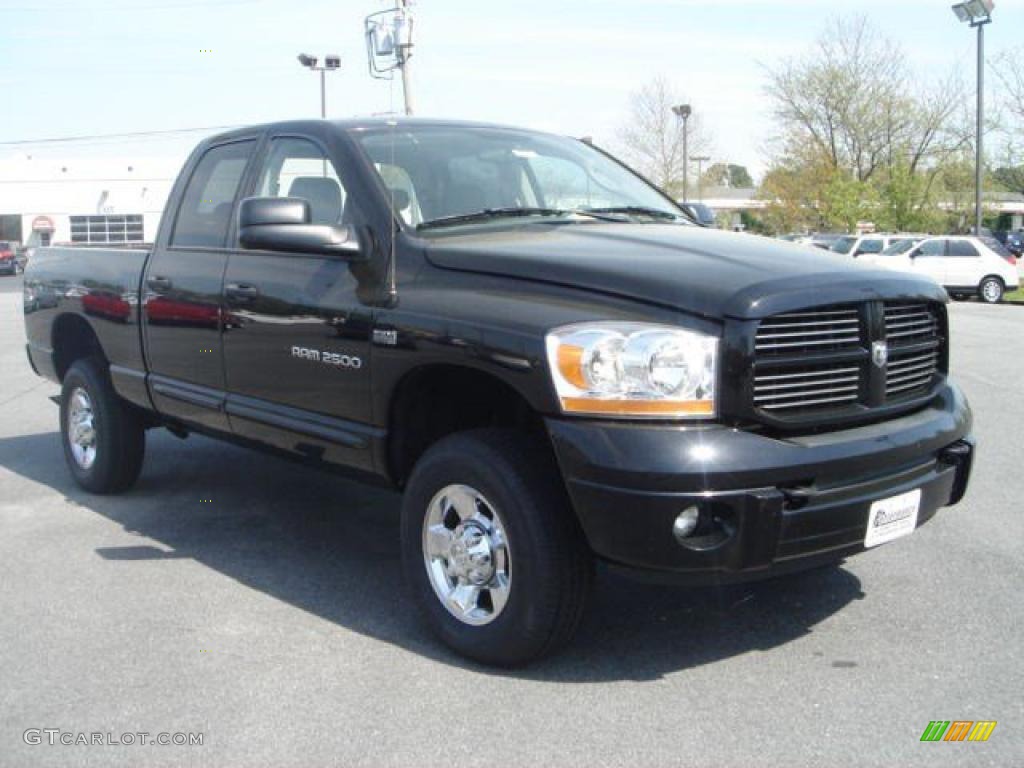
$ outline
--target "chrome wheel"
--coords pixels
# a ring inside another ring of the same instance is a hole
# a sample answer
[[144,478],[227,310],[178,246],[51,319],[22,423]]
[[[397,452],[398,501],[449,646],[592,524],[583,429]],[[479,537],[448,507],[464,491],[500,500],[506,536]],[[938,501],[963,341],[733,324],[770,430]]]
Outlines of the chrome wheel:
[[435,594],[449,612],[464,623],[476,626],[488,624],[500,615],[508,600],[511,582],[510,565],[510,551],[503,523],[493,505],[478,491],[467,485],[449,485],[438,492],[430,502],[423,526],[422,547],[425,566]]
[[995,280],[991,279],[985,281],[982,286],[982,295],[985,301],[989,303],[997,303],[1000,299],[1002,295],[1002,286]]
[[76,463],[83,469],[89,470],[96,459],[96,439],[95,420],[92,401],[87,392],[81,388],[76,388],[71,392],[67,413],[67,437],[72,455]]

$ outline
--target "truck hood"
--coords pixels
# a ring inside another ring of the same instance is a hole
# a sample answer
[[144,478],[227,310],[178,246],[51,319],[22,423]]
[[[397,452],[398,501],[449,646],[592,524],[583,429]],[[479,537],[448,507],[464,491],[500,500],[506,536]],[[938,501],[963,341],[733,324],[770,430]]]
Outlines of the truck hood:
[[427,259],[441,268],[558,284],[665,306],[711,318],[753,319],[810,306],[879,299],[928,299],[946,302],[945,290],[929,279],[861,265],[850,257],[758,236],[668,224],[537,224],[488,231],[442,235],[426,242]]

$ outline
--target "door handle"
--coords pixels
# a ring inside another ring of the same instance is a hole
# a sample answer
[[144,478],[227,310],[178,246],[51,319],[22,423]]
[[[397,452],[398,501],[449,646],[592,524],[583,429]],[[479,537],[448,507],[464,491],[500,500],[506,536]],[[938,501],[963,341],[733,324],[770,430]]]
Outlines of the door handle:
[[152,290],[158,292],[171,290],[173,283],[169,278],[162,276],[152,276],[147,281],[147,286]]
[[260,292],[256,286],[250,284],[238,283],[230,283],[225,286],[225,293],[228,297],[240,300],[250,300],[259,296]]

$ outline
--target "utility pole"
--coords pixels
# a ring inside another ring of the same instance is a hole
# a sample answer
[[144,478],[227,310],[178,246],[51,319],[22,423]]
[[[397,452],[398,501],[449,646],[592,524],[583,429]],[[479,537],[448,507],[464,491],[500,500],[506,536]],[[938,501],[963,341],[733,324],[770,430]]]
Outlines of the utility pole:
[[395,0],[395,7],[371,14],[364,19],[370,76],[379,79],[393,80],[395,68],[401,71],[405,115],[413,115],[413,104],[411,75],[409,62],[412,56],[413,40],[413,16],[411,12],[412,0]]
[[396,34],[398,66],[401,72],[405,110],[405,114],[410,117],[413,113],[413,100],[411,90],[411,78],[409,62],[412,55],[412,28],[413,20],[409,10],[409,0],[398,0],[402,12],[396,19]]
[[692,112],[692,107],[688,104],[684,104],[671,107],[672,111],[682,123],[683,131],[683,203],[688,202],[688,120]]

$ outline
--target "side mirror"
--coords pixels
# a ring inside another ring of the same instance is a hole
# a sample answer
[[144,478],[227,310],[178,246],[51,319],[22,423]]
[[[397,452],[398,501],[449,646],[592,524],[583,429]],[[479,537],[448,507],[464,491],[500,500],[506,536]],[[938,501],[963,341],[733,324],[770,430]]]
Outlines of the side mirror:
[[311,211],[309,202],[300,198],[253,197],[244,199],[241,203],[239,215],[239,238],[241,246],[246,249],[320,254],[353,260],[362,257],[362,250],[357,237],[351,228],[331,225],[311,225]]

